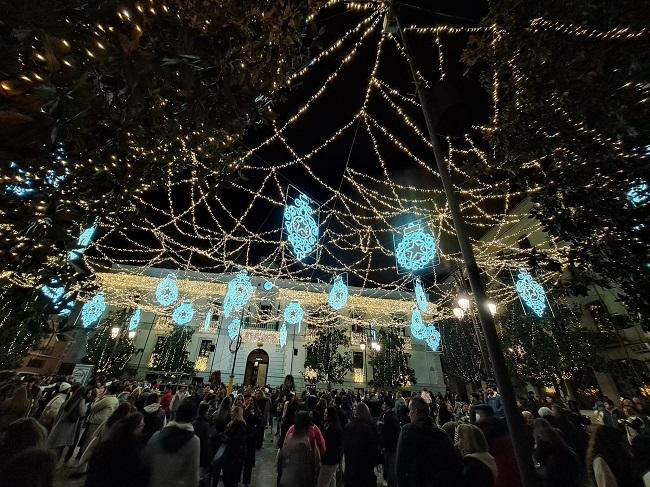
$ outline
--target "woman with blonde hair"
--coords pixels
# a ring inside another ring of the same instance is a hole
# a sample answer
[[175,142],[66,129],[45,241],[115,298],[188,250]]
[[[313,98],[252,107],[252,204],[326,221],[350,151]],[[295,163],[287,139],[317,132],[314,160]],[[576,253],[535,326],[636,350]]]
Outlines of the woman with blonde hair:
[[498,470],[494,457],[488,452],[488,444],[484,434],[477,426],[470,424],[458,424],[455,431],[455,445],[462,456],[463,466],[463,480],[462,485],[469,487],[494,487],[497,478]]

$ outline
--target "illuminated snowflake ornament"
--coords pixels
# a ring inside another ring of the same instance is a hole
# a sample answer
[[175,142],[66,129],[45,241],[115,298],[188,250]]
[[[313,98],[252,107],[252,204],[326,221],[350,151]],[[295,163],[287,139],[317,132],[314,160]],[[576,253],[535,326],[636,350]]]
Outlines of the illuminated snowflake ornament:
[[61,286],[56,286],[56,282],[52,281],[49,285],[44,285],[41,287],[41,291],[45,296],[51,300],[54,305],[58,304],[63,297],[65,293],[65,288]]
[[204,320],[204,331],[208,331],[210,327],[212,320],[213,314],[213,310],[214,309],[210,308],[207,313]]
[[83,230],[77,240],[75,249],[71,250],[68,255],[69,261],[73,261],[78,259],[83,256],[87,248],[91,243],[95,235],[97,228],[95,224]]
[[427,335],[428,335],[425,340],[428,346],[434,351],[438,351],[440,346],[441,340],[441,335],[439,331],[435,325],[430,324],[426,327],[428,328]]
[[238,336],[240,334],[241,328],[241,323],[239,318],[234,318],[229,324],[227,328],[227,331],[229,336],[231,340],[235,340]]
[[170,306],[177,300],[179,292],[176,280],[176,275],[170,274],[159,282],[156,288],[155,296],[158,303],[163,306]]
[[299,325],[304,317],[304,311],[302,307],[299,302],[293,301],[286,306],[283,313],[284,318],[287,323],[293,325]]
[[418,223],[411,223],[404,228],[402,240],[396,245],[395,252],[398,267],[410,271],[418,271],[423,269],[432,262],[437,252],[437,248],[436,243],[433,237],[429,232],[422,229],[422,225]]
[[302,194],[293,200],[293,204],[285,206],[284,217],[284,227],[287,232],[287,239],[292,246],[294,254],[298,260],[301,260],[314,250],[318,238],[319,230],[318,225],[313,215],[314,213],[306,196]]
[[334,278],[334,283],[329,293],[329,299],[328,299],[330,306],[333,310],[339,310],[343,308],[347,303],[349,296],[348,287],[343,281],[343,276],[339,275]]
[[542,317],[546,308],[546,294],[541,284],[534,280],[527,270],[520,267],[515,286],[518,294],[523,303],[533,311],[538,317]]
[[628,200],[635,206],[640,206],[646,203],[650,200],[650,193],[648,184],[644,182],[638,182],[631,187],[627,193]]
[[53,279],[49,285],[42,285],[41,290],[42,294],[50,300],[53,308],[53,313],[63,317],[70,315],[75,305],[75,301],[66,296],[65,287],[61,286],[58,279]]
[[240,310],[247,304],[253,294],[253,287],[250,278],[246,272],[247,271],[241,271],[228,283],[226,295],[224,299],[224,317],[228,319],[232,312]]
[[282,348],[284,348],[286,344],[287,340],[287,335],[288,335],[286,323],[283,323],[280,328],[279,331],[279,343]]
[[427,296],[419,277],[415,281],[414,291],[415,289],[416,302],[418,307],[420,311],[425,312],[427,311],[429,305]]
[[416,308],[412,310],[411,321],[411,335],[415,338],[419,340],[423,340],[427,338],[427,334],[429,331],[424,323],[421,312]]
[[103,293],[98,293],[89,301],[84,304],[81,311],[81,318],[83,327],[87,328],[99,319],[106,309],[106,305],[105,298]]
[[128,331],[133,331],[137,329],[141,320],[141,309],[137,308],[131,317],[129,322]]
[[175,308],[172,314],[172,319],[177,325],[181,326],[185,325],[191,321],[193,317],[194,313],[193,306],[189,301],[185,301]]

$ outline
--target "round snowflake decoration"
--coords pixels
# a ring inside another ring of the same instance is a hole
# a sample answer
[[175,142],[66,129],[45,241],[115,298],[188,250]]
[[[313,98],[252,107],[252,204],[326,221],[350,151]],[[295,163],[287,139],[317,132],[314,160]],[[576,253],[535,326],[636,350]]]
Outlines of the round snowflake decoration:
[[419,340],[423,340],[427,338],[427,334],[429,331],[425,325],[421,314],[419,309],[415,308],[412,312],[411,321],[411,335],[415,338]]
[[227,291],[224,300],[224,317],[228,318],[232,312],[242,309],[250,299],[253,293],[253,287],[250,278],[246,272],[247,271],[240,271],[228,284]]
[[241,328],[241,323],[239,318],[234,318],[229,324],[227,328],[227,331],[229,336],[231,340],[235,340],[238,336],[240,334]]
[[293,301],[286,306],[283,313],[284,318],[286,322],[291,325],[300,325],[301,322],[304,316],[304,311],[302,307],[299,302]]
[[520,268],[515,286],[518,294],[524,304],[530,308],[538,317],[542,317],[546,307],[546,294],[541,284],[534,280],[527,270]]
[[172,313],[172,319],[176,324],[180,326],[185,325],[191,321],[194,314],[194,312],[191,302],[185,301],[178,306]]
[[81,311],[82,324],[84,328],[87,328],[100,318],[106,309],[106,305],[105,298],[103,293],[98,293],[89,301],[84,304]]
[[170,306],[177,300],[179,292],[177,283],[176,278],[172,273],[159,282],[156,288],[156,292],[155,294],[157,302],[162,306]]
[[440,346],[441,340],[441,335],[439,331],[435,325],[431,324],[427,326],[428,331],[427,334],[428,335],[425,340],[428,346],[434,351],[438,351]]
[[286,323],[283,323],[280,328],[279,331],[279,343],[282,348],[286,345],[287,337],[288,331],[287,333],[287,328]]
[[347,303],[349,295],[348,289],[347,285],[343,281],[343,279],[341,275],[335,277],[334,283],[330,291],[329,296],[329,303],[331,308],[335,310],[339,310],[343,308]]
[[301,194],[294,201],[292,205],[286,206],[284,213],[284,227],[287,232],[287,239],[292,246],[295,255],[298,260],[301,260],[313,251],[317,241],[319,232],[318,225],[313,215],[313,211],[306,196]]
[[131,317],[129,322],[128,331],[133,331],[137,329],[139,324],[141,320],[141,309],[137,308]]
[[412,223],[405,228],[402,239],[398,244],[395,252],[398,266],[409,271],[417,271],[426,267],[434,258],[437,251],[436,242],[431,234],[422,230],[419,224]]
[[416,302],[419,309],[423,312],[427,312],[429,304],[427,296],[419,277],[415,281],[414,291],[415,289]]

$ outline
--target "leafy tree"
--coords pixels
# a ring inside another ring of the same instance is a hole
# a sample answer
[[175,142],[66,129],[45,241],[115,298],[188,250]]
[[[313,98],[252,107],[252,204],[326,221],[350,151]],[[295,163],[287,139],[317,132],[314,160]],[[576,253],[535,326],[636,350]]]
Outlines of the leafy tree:
[[[91,333],[87,343],[86,352],[87,354],[86,359],[94,365],[97,373],[103,373],[113,377],[119,377],[122,373],[132,356],[136,350],[134,346],[133,341],[128,338],[128,329],[129,309],[122,309],[111,312],[105,320],[101,321]],[[116,338],[112,338],[111,334],[114,327],[119,327],[120,331]]]
[[443,350],[441,357],[443,369],[447,375],[454,378],[462,381],[468,384],[475,384],[481,380],[482,356],[476,342],[475,334],[471,324],[461,323],[455,320],[446,320],[439,323],[442,338]]
[[195,329],[191,327],[174,326],[168,335],[165,336],[157,342],[152,353],[151,360],[151,369],[157,371],[191,373],[194,369],[194,364],[188,360],[188,356],[187,347],[192,338]]
[[378,387],[397,388],[404,386],[409,382],[413,384],[417,382],[415,375],[414,369],[409,366],[409,362],[410,354],[405,351],[405,341],[396,327],[386,327],[379,330],[379,342],[381,345],[381,350],[375,353],[369,361],[373,368],[373,385]]
[[[473,37],[464,55],[467,64],[481,70],[487,90],[496,94],[496,112],[483,131],[492,148],[494,159],[467,168],[486,179],[511,180],[515,190],[528,192],[536,205],[532,212],[549,234],[567,243],[566,256],[574,271],[603,286],[619,285],[623,292],[622,298],[629,310],[639,312],[648,324],[650,315],[650,269],[647,265],[650,248],[650,209],[647,186],[639,192],[641,201],[631,202],[628,194],[631,189],[650,182],[648,163],[650,132],[647,123],[650,113],[647,84],[650,74],[650,52],[647,48],[648,34],[635,35],[647,27],[642,4],[634,0],[616,2],[577,0],[562,2],[524,2],[508,0],[493,3],[485,21],[486,31]],[[493,80],[500,82],[495,92]]]
[[315,382],[326,382],[329,388],[333,382],[335,384],[340,384],[344,381],[346,374],[352,370],[352,358],[346,349],[350,344],[350,340],[343,329],[330,327],[320,327],[316,333],[315,341],[306,345],[305,344],[306,352],[305,368],[309,367],[316,373],[316,377],[312,380]]

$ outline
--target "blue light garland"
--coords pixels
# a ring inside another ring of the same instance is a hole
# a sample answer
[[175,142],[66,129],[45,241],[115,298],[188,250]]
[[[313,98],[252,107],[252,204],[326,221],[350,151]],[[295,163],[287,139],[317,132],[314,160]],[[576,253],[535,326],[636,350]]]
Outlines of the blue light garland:
[[337,275],[334,280],[334,283],[329,293],[329,299],[328,299],[330,307],[334,310],[340,310],[348,303],[349,293],[347,285],[343,281],[343,276]]
[[78,238],[76,244],[76,248],[70,251],[68,257],[69,261],[73,261],[81,257],[85,252],[87,248],[90,244],[95,235],[97,228],[95,224],[90,227],[84,229]]
[[61,317],[69,316],[74,308],[75,304],[74,300],[68,299],[64,299],[66,293],[64,287],[59,285],[58,279],[53,279],[49,285],[44,285],[41,287],[41,291],[46,298],[50,299],[54,312]]
[[188,301],[185,301],[175,308],[172,314],[172,319],[177,325],[181,326],[185,325],[191,321],[193,317],[194,313],[192,304]]
[[282,323],[282,324],[279,330],[279,343],[282,348],[286,347],[285,346],[287,341],[287,337],[288,333],[286,323]]
[[430,324],[426,327],[428,328],[427,337],[425,340],[428,346],[434,351],[438,351],[440,346],[441,340],[441,335],[439,331],[435,325]]
[[292,205],[286,205],[284,213],[284,226],[287,232],[287,239],[292,246],[294,254],[298,260],[301,260],[314,250],[318,238],[319,232],[318,224],[313,216],[313,211],[306,196],[301,193],[294,201]]
[[213,314],[213,310],[214,309],[210,308],[207,313],[204,320],[204,331],[208,331],[210,327],[212,320]]
[[51,281],[50,285],[44,285],[41,287],[41,291],[45,296],[51,300],[54,305],[58,304],[65,293],[65,288],[61,286],[56,286],[56,281]]
[[428,330],[423,321],[423,319],[419,309],[415,308],[412,312],[411,319],[411,335],[415,338],[419,340],[423,340],[427,338]]
[[648,184],[644,182],[638,182],[633,186],[631,187],[627,193],[628,200],[635,206],[639,206],[643,205],[649,201],[650,197],[650,193]]
[[423,231],[420,223],[411,223],[403,230],[403,237],[395,249],[395,254],[398,266],[408,271],[417,271],[426,267],[434,258],[437,252],[437,248],[436,243],[432,235],[428,232]]
[[229,334],[230,339],[234,341],[238,336],[240,334],[241,328],[241,323],[239,318],[234,318],[229,324],[227,328],[228,336]]
[[253,295],[253,287],[249,276],[246,271],[241,271],[228,283],[226,295],[224,299],[224,303],[223,307],[224,311],[224,317],[228,319],[232,312],[241,310],[246,305]]
[[160,281],[156,288],[155,296],[158,303],[162,306],[170,306],[177,300],[179,292],[176,280],[176,275],[170,274]]
[[89,301],[84,304],[81,311],[81,318],[83,327],[87,328],[99,319],[106,310],[106,305],[105,298],[103,293],[98,293]]
[[416,279],[414,287],[417,305],[421,312],[426,312],[428,309],[428,305],[429,305],[427,296],[419,277]]
[[518,294],[523,303],[533,311],[538,317],[542,317],[546,308],[546,294],[541,284],[534,280],[527,270],[520,268],[515,286]]
[[141,320],[141,309],[137,308],[134,312],[130,319],[128,329],[128,331],[133,331],[137,329]]

